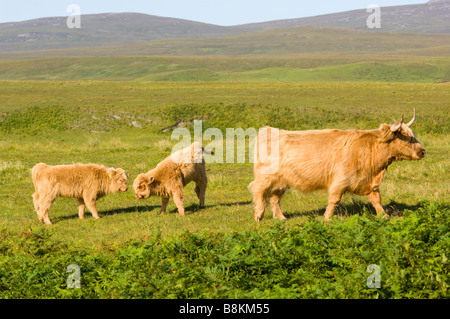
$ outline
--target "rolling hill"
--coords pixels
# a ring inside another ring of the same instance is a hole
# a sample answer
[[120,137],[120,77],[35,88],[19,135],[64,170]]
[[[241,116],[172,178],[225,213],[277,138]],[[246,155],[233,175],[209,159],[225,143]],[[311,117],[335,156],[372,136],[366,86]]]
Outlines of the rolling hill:
[[0,52],[11,51],[22,51],[84,47],[90,47],[113,46],[144,42],[161,39],[174,38],[207,38],[235,34],[232,30],[222,27],[193,21],[155,16],[137,13],[106,13],[102,14],[81,15],[81,28],[69,29],[66,24],[67,17],[56,17],[44,18],[19,22],[0,24]]
[[[368,15],[365,9],[316,17],[225,27],[178,19],[158,17],[135,13],[82,15],[82,29],[67,29],[66,18],[47,18],[14,23],[0,24],[0,80],[83,80],[170,81],[374,81],[401,82],[450,82],[450,35],[449,20],[441,19],[449,14],[450,0],[436,0],[420,5],[382,8],[382,29],[374,31],[366,28],[365,21]],[[408,28],[399,28],[403,31],[412,29],[418,32],[390,32],[402,23]]]
[[[362,9],[313,17],[265,22],[226,27],[180,19],[161,17],[137,13],[112,13],[81,15],[81,29],[69,29],[66,24],[67,17],[55,17],[0,24],[0,52],[28,51],[75,48],[87,48],[136,44],[165,39],[185,39],[200,38],[207,39],[237,35],[243,35],[250,32],[302,26],[331,27],[347,28],[368,31],[366,23],[367,17],[371,14]],[[371,32],[388,32],[392,31],[414,33],[450,33],[450,0],[432,0],[425,4],[388,7],[383,7],[381,13],[382,24],[380,29],[372,29]]]
[[378,32],[341,28],[301,26],[303,27],[295,27],[271,29],[224,37],[212,38],[164,39],[139,43],[114,46],[105,46],[89,48],[73,48],[12,52],[0,52],[0,59],[25,59],[100,56],[262,56],[266,55],[279,56],[330,54],[392,54],[430,56],[450,55],[450,34],[397,33],[393,32]]
[[280,29],[272,29],[232,36],[209,39],[166,39],[112,47],[80,48],[0,53],[0,80],[83,80],[172,81],[364,81],[411,82],[450,82],[450,34],[427,34],[376,32],[340,28],[318,27],[292,27]]
[[[381,7],[381,28],[372,30],[385,32],[389,31],[396,32],[421,33],[450,33],[450,0],[431,0],[425,4]],[[243,25],[243,29],[252,30],[283,28],[297,26],[315,26],[336,27],[351,28],[361,30],[368,30],[366,22],[369,14],[366,9],[349,11],[303,18],[272,21]]]

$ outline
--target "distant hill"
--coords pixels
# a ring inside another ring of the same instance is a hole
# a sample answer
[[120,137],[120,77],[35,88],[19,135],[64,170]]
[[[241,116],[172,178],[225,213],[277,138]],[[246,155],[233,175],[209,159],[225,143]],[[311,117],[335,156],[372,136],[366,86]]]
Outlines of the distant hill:
[[108,47],[60,49],[38,51],[6,52],[0,53],[0,80],[73,80],[77,79],[100,80],[165,81],[377,81],[400,82],[450,82],[450,34],[428,34],[362,31],[353,29],[305,26],[279,29],[272,29],[232,36],[209,39],[165,39],[136,44]]
[[36,51],[10,52],[0,52],[0,59],[34,59],[68,57],[113,56],[273,56],[278,56],[340,54],[348,55],[355,54],[385,54],[427,56],[450,56],[450,34],[397,33],[391,32],[375,32],[342,28],[302,26],[276,29],[271,29],[224,37],[206,39],[202,38],[192,39],[163,39],[140,43],[115,46],[80,48],[53,49]]
[[[120,46],[134,44],[141,44],[151,41],[166,39],[185,39],[200,38],[207,39],[240,35],[251,32],[291,27],[305,26],[350,28],[360,30],[369,30],[366,25],[367,18],[370,14],[365,9],[305,18],[273,21],[226,27],[180,19],[160,17],[137,13],[111,13],[87,15],[81,15],[81,29],[69,29],[66,25],[67,17],[44,18],[19,22],[4,23],[0,24],[0,52],[27,51],[76,48],[90,48],[110,46]],[[432,0],[425,4],[385,7],[381,8],[381,30],[374,29],[369,31],[388,31],[418,33],[450,33],[450,0]]]
[[180,19],[161,17],[137,13],[107,13],[103,14],[90,14],[81,16],[81,28],[69,29],[66,24],[67,17],[55,17],[30,20],[21,22],[5,23],[0,24],[0,52],[38,50],[83,47],[90,47],[113,46],[146,42],[160,39],[175,38],[209,38],[237,34],[240,27],[234,29],[203,23]]
[[[383,7],[381,9],[381,28],[371,30],[385,32],[387,31],[417,33],[450,33],[450,0],[432,0],[424,4]],[[242,25],[243,28],[249,30],[255,30],[281,28],[296,26],[304,26],[308,25],[313,26],[340,27],[357,29],[362,30],[368,30],[366,22],[370,14],[366,9],[336,13],[303,18],[272,21],[260,23]]]

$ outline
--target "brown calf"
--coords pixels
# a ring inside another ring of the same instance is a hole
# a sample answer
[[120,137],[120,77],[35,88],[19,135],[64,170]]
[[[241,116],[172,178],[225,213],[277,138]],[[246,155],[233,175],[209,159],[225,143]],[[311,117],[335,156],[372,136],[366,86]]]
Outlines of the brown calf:
[[47,224],[51,224],[48,213],[48,211],[54,201],[58,196],[74,198],[78,198],[78,214],[80,219],[84,219],[84,214],[85,206],[87,206],[95,219],[99,218],[96,206],[96,200],[110,193],[115,193],[127,191],[128,176],[122,168],[108,168],[94,164],[85,164],[63,165],[52,166],[42,163],[35,165],[32,169],[32,177],[35,189],[35,193],[32,195],[35,209],[41,222],[43,221]]

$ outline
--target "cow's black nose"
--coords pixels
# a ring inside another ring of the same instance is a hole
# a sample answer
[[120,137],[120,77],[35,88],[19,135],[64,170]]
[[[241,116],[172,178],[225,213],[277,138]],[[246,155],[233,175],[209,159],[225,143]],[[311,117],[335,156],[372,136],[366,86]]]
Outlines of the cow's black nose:
[[421,149],[420,151],[419,149],[418,155],[421,159],[422,158],[426,155],[426,150],[425,149]]

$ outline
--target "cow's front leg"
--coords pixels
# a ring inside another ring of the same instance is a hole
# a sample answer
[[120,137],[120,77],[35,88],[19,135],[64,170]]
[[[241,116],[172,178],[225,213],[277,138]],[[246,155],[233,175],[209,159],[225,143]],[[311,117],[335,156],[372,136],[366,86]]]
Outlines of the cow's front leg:
[[383,218],[389,218],[389,215],[387,215],[381,204],[381,196],[378,190],[377,191],[373,191],[367,195],[371,203],[375,209],[377,214],[377,216],[379,216],[383,214]]
[[330,192],[328,200],[328,205],[325,212],[324,217],[325,221],[330,221],[335,209],[335,207],[341,200],[343,193],[342,191],[333,191],[335,192]]

